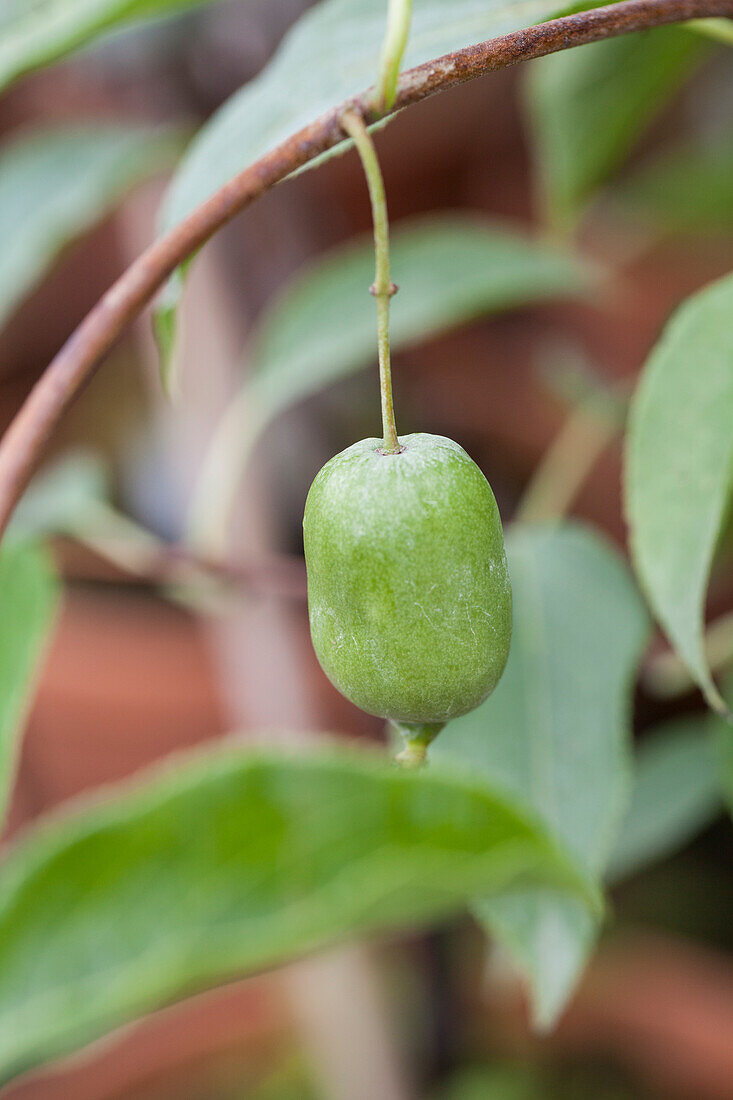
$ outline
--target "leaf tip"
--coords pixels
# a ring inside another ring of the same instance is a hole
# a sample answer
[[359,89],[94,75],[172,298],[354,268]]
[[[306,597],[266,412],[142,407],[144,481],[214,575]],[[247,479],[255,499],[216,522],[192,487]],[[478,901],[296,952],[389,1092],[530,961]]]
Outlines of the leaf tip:
[[729,724],[733,725],[733,712],[710,677],[706,677],[706,682],[700,685],[707,703],[714,712],[721,718]]
[[154,337],[159,357],[159,374],[162,387],[167,398],[172,401],[178,397],[180,390],[178,373],[174,368],[174,357],[176,342],[176,330],[175,309],[164,302],[157,306],[153,315],[153,327]]

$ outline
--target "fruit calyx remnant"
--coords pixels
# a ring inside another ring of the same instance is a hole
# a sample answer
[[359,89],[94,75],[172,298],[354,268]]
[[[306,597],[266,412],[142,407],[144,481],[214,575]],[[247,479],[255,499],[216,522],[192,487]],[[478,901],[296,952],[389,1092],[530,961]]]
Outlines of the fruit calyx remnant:
[[395,763],[406,769],[420,767],[426,765],[427,751],[428,747],[444,727],[446,723],[421,724],[400,722],[396,720],[391,720],[392,725],[398,734],[402,737],[404,744],[402,750],[395,755]]

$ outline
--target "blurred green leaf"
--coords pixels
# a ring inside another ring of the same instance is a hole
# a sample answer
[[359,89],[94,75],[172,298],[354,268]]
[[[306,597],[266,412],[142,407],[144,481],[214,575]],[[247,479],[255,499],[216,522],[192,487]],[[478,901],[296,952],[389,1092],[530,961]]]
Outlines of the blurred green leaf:
[[26,131],[0,148],[0,238],[4,244],[0,253],[0,326],[5,321],[69,243],[99,222],[136,183],[170,166],[181,147],[181,131],[140,125],[98,124],[81,127]]
[[[109,471],[101,456],[90,450],[71,450],[40,470],[19,502],[5,540],[60,536],[72,538],[124,571],[149,581],[157,575],[162,583],[161,566],[168,549],[164,541],[113,505]],[[167,580],[171,587],[163,590],[172,598],[183,602],[187,583],[207,576],[205,568],[200,571],[182,559],[178,564],[171,560]]]
[[[450,723],[430,750],[436,760],[446,760],[524,798],[592,875],[602,875],[623,816],[629,782],[629,709],[631,686],[637,661],[648,636],[648,619],[624,563],[600,537],[574,524],[520,527],[509,534],[507,549],[514,599],[514,630],[507,669],[494,694],[476,711]],[[593,917],[573,900],[534,889],[509,897],[480,901],[474,908],[482,923],[505,944],[529,979],[538,1026],[549,1026],[561,1011],[577,980],[597,932]]]
[[629,875],[679,848],[713,820],[721,808],[721,793],[717,759],[710,728],[711,715],[683,718],[670,722],[646,738],[637,751],[632,799],[608,869],[608,876],[615,879]]
[[624,1074],[599,1062],[584,1062],[559,1058],[528,1058],[519,1064],[494,1064],[490,1066],[462,1068],[455,1072],[442,1087],[432,1094],[432,1100],[591,1100],[641,1100],[641,1094],[630,1084],[624,1083]]
[[[374,84],[385,27],[386,5],[369,0],[322,0],[300,18],[263,72],[228,100],[198,134],[179,167],[161,212],[161,227],[164,231],[175,225],[229,179],[311,121],[354,94],[362,92]],[[552,17],[562,5],[555,0],[422,0],[414,6],[410,36],[401,67],[408,68],[453,50]],[[175,315],[183,281],[179,278],[171,281],[158,302],[156,328],[160,335],[164,375],[170,371],[168,360],[174,343]]]
[[678,309],[648,359],[632,402],[626,451],[625,494],[634,566],[654,611],[671,642],[714,708],[724,712],[726,707],[710,675],[703,640],[705,595],[714,554],[733,486],[733,278],[729,276],[696,293]]
[[[373,85],[385,28],[386,4],[376,4],[371,0],[323,0],[298,20],[263,73],[232,96],[196,136],[174,179],[161,215],[164,229],[175,225],[230,178],[309,122],[349,97]],[[403,70],[456,49],[549,18],[563,6],[555,0],[423,0],[415,5],[408,45],[402,64]]]
[[[264,316],[252,341],[251,378],[226,412],[201,473],[194,506],[192,526],[197,542],[219,541],[240,482],[242,469],[265,425],[290,405],[369,364],[376,357],[376,312],[368,290],[374,275],[373,244],[370,237],[320,258],[297,274]],[[508,226],[469,216],[445,216],[402,222],[392,234],[392,273],[401,288],[392,303],[391,340],[393,351],[412,345],[475,317],[564,296],[588,293],[596,274],[577,259],[510,230]]]
[[682,146],[665,152],[642,166],[616,189],[613,198],[623,211],[642,216],[645,221],[666,231],[706,232],[716,234],[733,230],[733,143],[729,140],[718,144]]
[[98,513],[100,505],[107,506],[110,498],[109,472],[99,456],[87,451],[79,450],[70,452],[39,471],[22,497],[14,513],[7,537],[12,539],[45,536],[51,534],[75,534],[87,521]]
[[43,646],[47,638],[57,601],[57,587],[52,570],[45,554],[38,548],[30,544],[4,546],[0,551],[0,830],[14,778],[19,735],[32,690],[34,676]]
[[565,51],[533,62],[527,69],[526,103],[541,191],[550,222],[562,228],[572,224],[589,196],[622,162],[655,117],[670,100],[698,64],[707,56],[708,48],[702,38],[679,28],[668,27],[608,40]]
[[[312,1068],[306,1063],[304,1056],[291,1056],[284,1060],[281,1055],[275,1067],[266,1070],[264,1078],[247,1086],[246,1100],[323,1100],[319,1096],[314,1085]],[[240,1088],[233,1082],[233,1091],[230,1100],[245,1100]],[[220,1096],[218,1092],[211,1100],[227,1100],[229,1094]]]
[[272,965],[351,933],[425,922],[461,906],[472,895],[543,882],[598,903],[596,894],[557,846],[509,800],[483,785],[434,769],[422,774],[404,772],[377,755],[333,746],[288,752],[232,748],[200,756],[64,818],[51,821],[27,837],[8,855],[0,876],[0,1075],[2,1082],[50,1058],[72,1050],[136,1016],[221,980]]
[[77,49],[92,42],[104,33],[137,20],[173,13],[197,6],[211,0],[0,0],[0,91],[20,76],[56,61]]
[[462,1069],[455,1073],[448,1082],[434,1094],[433,1100],[547,1100],[547,1091],[544,1084],[531,1067],[524,1065],[503,1065],[492,1067],[472,1067]]
[[[567,296],[588,293],[593,281],[593,271],[572,255],[532,240],[520,229],[471,215],[445,215],[400,222],[392,236],[392,267],[401,289],[392,302],[391,331],[395,347],[406,347],[479,316]],[[264,317],[255,338],[251,364],[258,401],[270,408],[283,407],[370,363],[375,357],[375,308],[367,291],[373,279],[374,257],[370,236],[319,258],[294,278]]]
[[721,759],[720,764],[722,778],[723,790],[729,812],[733,815],[733,728],[727,723],[719,730],[720,752]]
[[[713,728],[713,732],[718,756],[718,773],[723,795],[728,807],[729,812],[733,815],[733,722],[718,718]],[[733,697],[733,673],[726,677],[724,684],[727,697]]]

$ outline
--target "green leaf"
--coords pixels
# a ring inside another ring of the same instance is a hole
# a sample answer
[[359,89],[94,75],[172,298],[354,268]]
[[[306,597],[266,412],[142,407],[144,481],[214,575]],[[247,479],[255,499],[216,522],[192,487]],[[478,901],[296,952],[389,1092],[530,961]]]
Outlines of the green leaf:
[[446,1084],[433,1095],[432,1100],[549,1100],[548,1086],[534,1067],[523,1064],[500,1064],[489,1067],[479,1066],[461,1069],[451,1076]]
[[623,211],[643,217],[646,222],[669,232],[703,232],[716,234],[733,231],[733,143],[728,140],[717,144],[681,146],[667,151],[646,163],[615,190],[613,198]]
[[697,293],[678,309],[649,357],[632,401],[626,452],[625,495],[634,566],[652,607],[671,642],[713,707],[724,713],[727,708],[710,676],[703,641],[705,595],[715,549],[730,497],[733,476],[733,276],[728,276]]
[[[514,598],[514,629],[508,666],[494,694],[478,710],[449,724],[430,750],[435,759],[446,759],[530,801],[533,808],[590,873],[600,877],[610,856],[623,813],[629,784],[629,706],[631,686],[637,662],[648,636],[648,620],[623,562],[600,537],[573,523],[551,526],[529,526],[512,531],[506,543]],[[544,1028],[554,1021],[573,989],[596,935],[596,921],[571,898],[558,898],[547,891],[531,889],[510,897],[479,901],[474,908],[481,922],[508,947],[530,981],[536,1022]]]
[[[228,100],[198,134],[178,170],[161,212],[161,229],[169,230],[228,180],[292,134],[350,96],[361,92],[374,85],[385,27],[386,5],[369,0],[323,0],[299,19],[265,70]],[[559,8],[558,0],[422,0],[414,5],[411,30],[402,68],[412,67],[452,50],[550,18]],[[169,285],[159,304],[157,327],[164,336],[161,357],[171,352],[174,317],[181,290],[181,280]]]
[[721,795],[715,747],[710,733],[711,717],[693,716],[672,721],[646,738],[637,751],[632,799],[608,869],[609,878],[617,879],[633,873],[678,849],[714,819],[721,809]]
[[102,34],[137,20],[178,12],[210,0],[0,0],[0,91],[20,76],[56,61],[77,49],[92,42]]
[[[728,807],[729,812],[733,815],[733,723],[713,715],[714,726],[713,732],[717,753],[718,771],[723,797]],[[733,673],[724,680],[724,685],[728,697],[733,697]]]
[[140,1014],[222,980],[273,965],[351,933],[424,923],[463,905],[475,892],[497,892],[525,883],[545,882],[597,903],[596,895],[558,847],[510,801],[487,787],[435,769],[422,775],[399,770],[379,756],[333,746],[291,753],[233,748],[197,756],[112,797],[48,824],[26,838],[6,859],[0,886],[0,1082],[89,1041]]
[[[94,553],[126,572],[148,578],[166,552],[165,543],[113,505],[109,472],[101,456],[93,451],[79,449],[69,451],[39,471],[24,494],[13,516],[6,540],[61,536],[68,537],[87,547]],[[183,599],[182,590],[176,589],[176,599]]]
[[[391,336],[396,349],[412,345],[476,317],[566,296],[588,293],[594,279],[590,269],[573,256],[530,239],[522,231],[475,216],[444,215],[402,221],[392,234],[391,265],[401,288],[391,303]],[[258,401],[270,408],[282,408],[371,363],[375,357],[375,307],[367,291],[373,279],[374,253],[370,236],[318,258],[295,277],[267,312],[254,338],[251,364]]]
[[724,795],[729,812],[733,815],[733,729],[729,723],[721,724],[719,736],[720,769]]
[[625,36],[568,50],[534,62],[527,70],[526,103],[542,194],[551,223],[561,227],[571,225],[594,190],[612,174],[663,107],[670,100],[696,66],[707,56],[707,46],[701,37],[673,27]]
[[90,518],[97,517],[100,507],[108,507],[110,495],[109,473],[99,455],[80,449],[68,453],[39,471],[22,497],[13,515],[7,538],[35,538],[55,534],[76,534]]
[[181,146],[181,132],[157,127],[108,124],[26,132],[5,144],[0,152],[0,238],[4,244],[0,253],[0,326],[6,320],[69,243],[99,222],[136,183],[170,166]]
[[[323,0],[303,16],[290,31],[270,63],[257,78],[235,93],[196,136],[174,179],[161,216],[164,228],[175,225],[230,178],[309,122],[352,95],[363,91],[374,84],[385,27],[386,5],[367,0]],[[415,5],[408,44],[401,67],[409,68],[456,49],[551,17],[561,5],[556,0],[423,0]]]
[[0,829],[14,778],[18,751],[18,738],[30,697],[35,671],[48,634],[57,602],[57,586],[46,555],[38,548],[29,544],[5,545],[0,552]]
[[[367,291],[374,278],[373,242],[367,238],[319,258],[296,276],[268,310],[251,342],[251,378],[225,414],[202,472],[196,494],[192,525],[196,541],[218,540],[236,494],[244,465],[264,427],[289,405],[370,364],[376,356],[376,316],[374,302]],[[401,289],[391,303],[391,341],[394,352],[417,343],[475,317],[549,299],[588,292],[595,278],[593,271],[573,257],[536,242],[504,226],[475,217],[446,216],[403,221],[392,234],[392,273]]]

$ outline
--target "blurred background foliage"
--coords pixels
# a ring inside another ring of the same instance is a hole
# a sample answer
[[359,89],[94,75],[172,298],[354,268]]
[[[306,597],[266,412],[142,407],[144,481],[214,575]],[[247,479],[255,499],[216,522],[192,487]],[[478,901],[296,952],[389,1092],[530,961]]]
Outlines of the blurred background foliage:
[[[656,636],[634,676],[648,627],[623,555],[621,440],[628,398],[666,320],[681,300],[730,270],[733,253],[732,74],[725,26],[714,36],[671,27],[571,51],[455,89],[400,115],[378,138],[394,228],[395,391],[401,431],[436,431],[459,439],[490,478],[505,522],[525,519],[510,538],[518,603],[527,613],[496,703],[454,725],[441,748],[519,790],[611,890],[611,917],[602,930],[545,896],[524,928],[513,913],[474,908],[490,939],[469,919],[216,990],[151,1017],[85,1057],[5,1089],[12,1100],[60,1098],[434,1096],[436,1100],[687,1097],[727,1100],[733,1078],[733,884],[720,762],[733,740]],[[68,798],[236,728],[333,729],[350,738],[378,740],[382,730],[335,695],[310,654],[302,592],[292,581],[305,492],[329,455],[376,430],[368,205],[358,162],[348,155],[283,184],[220,234],[191,266],[175,361],[179,393],[173,404],[162,394],[148,318],[128,332],[67,419],[17,516],[0,567],[17,597],[0,615],[22,641],[1,664],[22,687],[17,705],[0,710],[0,760],[12,761],[32,664],[55,613],[56,594],[46,558],[25,540],[49,541],[65,587],[18,762],[7,838]],[[57,22],[34,18],[22,0],[0,0],[0,424],[4,427],[57,348],[121,270],[143,249],[182,191],[205,194],[277,130],[279,109],[295,118],[370,68],[379,13],[367,0],[221,0],[217,3],[58,4]],[[555,13],[552,3],[522,9],[461,0],[437,39],[414,37],[414,62],[467,35],[481,38]],[[723,670],[733,653],[729,616],[733,601],[731,510],[715,557],[708,611],[724,625],[711,663]],[[224,556],[243,576],[210,578],[193,552]],[[282,97],[270,120],[258,105],[274,70]],[[577,522],[535,531],[529,525],[568,505]],[[534,751],[555,753],[538,780],[521,755]],[[527,1025],[531,999],[553,1028],[538,1037]],[[267,68],[285,32],[304,14],[282,60]],[[417,32],[441,4],[415,2]],[[328,29],[353,43],[353,58],[332,49]],[[567,1006],[586,955],[591,963]],[[542,648],[533,625],[548,628]]]

